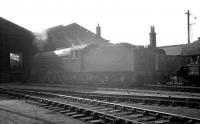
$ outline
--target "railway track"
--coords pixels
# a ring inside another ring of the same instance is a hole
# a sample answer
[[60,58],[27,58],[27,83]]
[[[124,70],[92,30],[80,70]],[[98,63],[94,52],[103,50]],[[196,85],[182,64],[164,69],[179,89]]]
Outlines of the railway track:
[[[53,94],[54,92],[50,91],[53,93],[41,92],[42,93],[47,94],[53,96],[58,96],[62,94],[64,95],[67,94],[71,96],[80,97],[82,98],[95,99],[108,102],[112,102],[121,103],[123,102],[129,104],[135,104],[140,103],[144,105],[154,105],[171,106],[178,106],[183,107],[194,108],[199,109],[200,107],[200,99],[190,98],[184,98],[174,97],[168,96],[170,97],[153,96],[149,96],[129,95],[123,95],[106,94],[90,93],[71,92],[67,92],[65,93],[57,91],[54,93],[60,93],[58,94]],[[37,91],[33,90],[23,90],[24,92],[28,92],[37,93]],[[48,92],[50,92],[49,90]]]
[[182,98],[168,97],[150,96],[138,96],[134,95],[128,96],[129,95],[124,96],[120,95],[101,94],[91,93],[71,93],[70,95],[78,97],[86,98],[91,99],[96,99],[109,102],[115,102],[119,103],[120,102],[124,102],[130,104],[141,103],[145,105],[145,104],[150,105],[154,105],[154,104],[158,105],[167,106],[178,106],[183,107],[196,108],[200,108],[200,99],[188,98]]
[[2,93],[6,94],[15,98],[22,99],[26,100],[29,103],[38,105],[64,114],[71,117],[76,118],[89,123],[98,124],[200,124],[200,119],[184,116],[173,114],[157,111],[124,105],[116,103],[107,102],[98,100],[84,98],[64,95],[52,94],[52,93],[32,92],[25,91],[13,89],[1,89],[1,93]]

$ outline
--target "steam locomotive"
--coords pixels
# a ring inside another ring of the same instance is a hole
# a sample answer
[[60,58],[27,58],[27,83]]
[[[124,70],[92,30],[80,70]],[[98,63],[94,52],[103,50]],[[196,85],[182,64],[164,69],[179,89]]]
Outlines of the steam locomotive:
[[132,46],[125,44],[106,45],[100,46],[95,45],[91,45],[82,44],[84,45],[75,46],[68,48],[51,51],[38,53],[33,57],[33,64],[30,73],[28,81],[31,81],[43,83],[64,83],[81,84],[79,83],[88,84],[96,85],[98,84],[113,87],[111,86],[116,86],[120,87],[126,85],[126,86],[135,85],[141,85],[147,82],[151,83],[155,81],[156,74],[155,72],[155,68],[156,54],[158,50],[147,48],[135,48]]

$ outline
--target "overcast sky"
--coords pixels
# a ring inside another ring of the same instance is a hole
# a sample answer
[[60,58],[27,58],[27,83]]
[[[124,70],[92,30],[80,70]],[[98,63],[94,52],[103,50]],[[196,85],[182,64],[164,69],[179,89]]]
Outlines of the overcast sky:
[[[191,20],[193,24],[192,27],[192,41],[196,40],[200,35],[200,0],[0,0],[0,16],[13,22],[21,26],[34,32],[41,31],[48,28],[58,25],[67,25],[75,22],[88,29],[95,32],[95,28],[98,22],[102,29],[102,37],[109,40],[113,43],[123,42],[127,42],[138,45],[145,45],[149,44],[149,38],[150,26],[155,26],[155,30],[157,34],[157,42],[158,46],[181,44],[187,43],[187,17],[185,13],[188,9],[192,13]],[[197,15],[197,20],[193,19]]]

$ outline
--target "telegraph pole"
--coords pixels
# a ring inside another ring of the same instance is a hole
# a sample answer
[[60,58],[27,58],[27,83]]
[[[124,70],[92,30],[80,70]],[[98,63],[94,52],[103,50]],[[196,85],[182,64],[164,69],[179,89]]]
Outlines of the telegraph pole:
[[190,15],[191,15],[188,9],[186,14],[185,12],[186,16],[187,14],[187,22],[188,34],[188,44],[190,44]]

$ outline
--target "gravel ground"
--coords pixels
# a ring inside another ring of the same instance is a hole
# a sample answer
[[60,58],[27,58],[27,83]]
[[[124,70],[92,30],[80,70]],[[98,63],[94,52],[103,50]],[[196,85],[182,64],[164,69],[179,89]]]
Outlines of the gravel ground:
[[0,124],[86,124],[86,123],[66,116],[62,114],[45,109],[34,105],[28,104],[23,101],[19,100],[15,100],[7,99],[3,97],[0,97]]
[[41,121],[34,119],[28,118],[30,117],[19,116],[19,114],[13,113],[9,111],[0,109],[0,118],[1,116],[0,120],[0,124],[50,124],[50,123],[42,121]]

